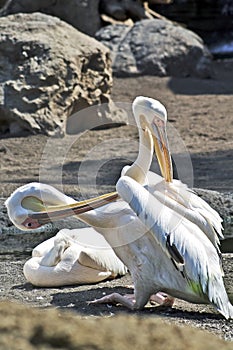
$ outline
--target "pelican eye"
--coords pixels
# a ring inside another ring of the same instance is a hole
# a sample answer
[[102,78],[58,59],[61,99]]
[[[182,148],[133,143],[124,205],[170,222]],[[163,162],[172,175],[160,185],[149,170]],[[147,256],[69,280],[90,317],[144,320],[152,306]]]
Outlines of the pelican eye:
[[41,226],[37,220],[31,218],[27,218],[21,225],[25,227],[26,228],[34,229],[39,227]]

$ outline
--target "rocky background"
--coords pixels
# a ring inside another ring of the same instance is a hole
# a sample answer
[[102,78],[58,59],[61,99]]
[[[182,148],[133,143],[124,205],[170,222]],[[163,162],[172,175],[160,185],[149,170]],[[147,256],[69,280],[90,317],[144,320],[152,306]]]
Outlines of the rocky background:
[[[61,137],[66,131],[67,117],[91,105],[104,105],[87,121],[82,118],[75,130],[80,131],[95,126],[122,124],[128,122],[123,110],[118,110],[111,99],[112,75],[125,77],[143,75],[188,77],[193,76],[208,78],[213,77],[212,56],[205,43],[217,44],[218,38],[214,43],[213,22],[215,27],[215,31],[222,38],[231,35],[232,26],[232,7],[229,1],[216,1],[216,6],[212,6],[208,1],[201,2],[192,0],[182,1],[148,1],[150,2],[128,0],[122,1],[84,0],[52,1],[9,0],[1,1],[0,42],[0,134],[17,134],[26,130],[33,134],[38,133]],[[191,31],[201,34],[205,41]]]

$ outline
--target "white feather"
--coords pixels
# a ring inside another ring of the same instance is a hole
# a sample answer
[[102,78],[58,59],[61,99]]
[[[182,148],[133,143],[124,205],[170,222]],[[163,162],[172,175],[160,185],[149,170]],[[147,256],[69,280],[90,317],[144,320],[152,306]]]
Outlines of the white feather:
[[[61,286],[71,284],[94,283],[104,280],[107,278],[125,274],[127,270],[123,264],[117,257],[112,249],[102,236],[93,229],[89,228],[76,229],[71,230],[65,229],[59,231],[57,235],[38,245],[32,252],[32,258],[27,261],[24,266],[24,274],[26,279],[33,284],[39,286]],[[85,257],[81,255],[85,253]]]

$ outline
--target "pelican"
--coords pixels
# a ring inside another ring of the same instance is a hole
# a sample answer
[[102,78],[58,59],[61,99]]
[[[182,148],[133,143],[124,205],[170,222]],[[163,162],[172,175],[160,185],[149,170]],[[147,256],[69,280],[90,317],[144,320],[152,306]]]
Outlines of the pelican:
[[[233,309],[228,299],[223,283],[221,263],[218,252],[218,237],[216,233],[221,234],[221,220],[219,216],[208,204],[201,200],[183,184],[172,179],[172,172],[171,161],[166,133],[166,122],[167,116],[165,107],[155,100],[149,98],[139,97],[133,102],[133,110],[137,123],[143,126],[138,135],[144,134],[149,144],[145,155],[151,161],[151,150],[154,146],[163,177],[149,173],[149,184],[144,188],[142,182],[145,182],[145,172],[136,161],[130,168],[123,171],[124,176],[120,178],[117,184],[117,191],[123,200],[110,203],[92,211],[79,213],[80,207],[78,203],[72,206],[73,213],[78,214],[78,218],[92,226],[103,235],[118,256],[129,269],[134,283],[135,293],[134,299],[130,299],[115,293],[93,302],[117,302],[132,309],[142,309],[151,298],[162,303],[172,304],[172,300],[157,294],[158,299],[154,299],[154,293],[162,291],[173,297],[177,297],[195,303],[211,303],[227,318],[233,318]],[[63,208],[41,208],[42,203],[34,206],[34,212],[29,212],[26,219],[37,225],[43,224],[61,215],[65,216],[73,214],[66,204]],[[23,207],[32,208],[32,198]],[[95,209],[98,205],[98,199],[94,199]],[[109,194],[109,199],[113,199],[113,194]],[[101,206],[104,199],[100,198]],[[34,197],[33,202],[37,202]]]
[[[51,287],[75,284],[96,283],[111,278],[126,274],[127,269],[119,259],[104,238],[95,230],[91,227],[71,230],[65,229],[59,231],[56,236],[49,239],[43,242],[33,249],[31,258],[24,265],[23,270],[26,280],[36,286]],[[32,210],[40,208],[44,205],[53,207],[61,205],[78,203],[72,198],[65,195],[51,186],[35,182],[24,185],[18,188],[5,203],[11,220],[19,229],[33,229],[39,227],[36,221],[27,217],[28,213],[27,204],[29,201]],[[82,207],[87,208],[87,200]]]
[[119,275],[124,275],[127,271],[126,267],[117,257],[114,252],[104,238],[91,227],[77,229],[63,229],[58,232],[56,236],[49,239],[43,242],[33,249],[32,254],[32,258],[27,261],[24,265],[23,270],[26,280],[36,286],[49,287],[61,286],[75,284],[79,284],[96,283],[108,279],[117,277]]

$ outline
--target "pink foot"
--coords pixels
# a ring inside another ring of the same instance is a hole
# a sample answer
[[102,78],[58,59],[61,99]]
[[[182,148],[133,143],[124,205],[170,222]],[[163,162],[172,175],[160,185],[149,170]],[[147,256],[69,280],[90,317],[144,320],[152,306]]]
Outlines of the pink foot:
[[159,293],[151,295],[150,300],[151,303],[158,303],[160,305],[168,307],[172,307],[174,303],[175,300],[176,299],[162,292],[159,292]]
[[88,305],[93,304],[106,304],[104,303],[111,304],[120,304],[132,310],[135,303],[135,298],[134,294],[128,294],[124,296],[118,293],[113,293],[111,294],[98,299],[91,301],[88,302]]
[[[113,293],[111,294],[103,297],[92,301],[86,302],[89,304],[87,305],[94,304],[120,304],[132,310],[134,309],[135,305],[135,295],[133,294],[127,294],[123,296],[121,294],[117,293]],[[175,299],[172,297],[164,293],[158,293],[150,296],[150,302],[153,303],[157,303],[164,306],[168,307],[172,307],[173,304]]]

